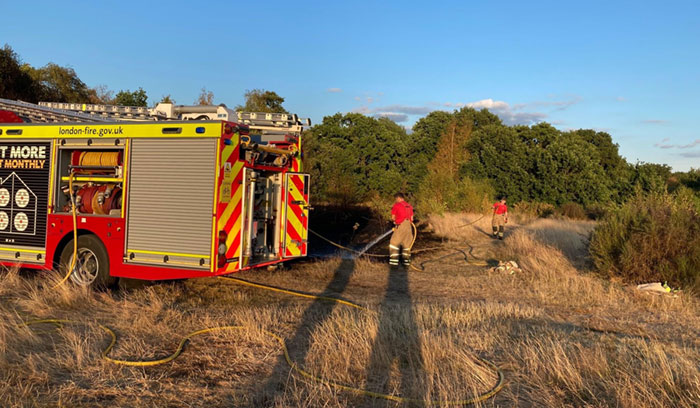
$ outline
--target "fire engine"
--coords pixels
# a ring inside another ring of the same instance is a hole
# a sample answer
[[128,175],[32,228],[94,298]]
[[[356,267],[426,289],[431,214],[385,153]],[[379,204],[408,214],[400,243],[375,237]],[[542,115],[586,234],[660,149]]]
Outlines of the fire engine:
[[[307,255],[309,199],[309,175],[302,173],[301,130],[311,122],[290,114],[235,112],[222,106],[178,106],[163,103],[151,109],[118,106],[44,103],[37,105],[0,99],[0,145],[0,265],[52,270],[71,263],[75,251],[77,260],[69,278],[77,284],[108,286],[119,278],[154,280],[177,279],[220,275],[279,263]],[[77,236],[77,248],[74,252],[74,237]]]

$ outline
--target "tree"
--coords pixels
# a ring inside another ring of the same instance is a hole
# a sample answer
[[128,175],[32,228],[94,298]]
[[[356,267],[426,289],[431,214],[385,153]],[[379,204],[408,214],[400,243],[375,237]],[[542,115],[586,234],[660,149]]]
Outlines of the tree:
[[409,189],[406,174],[409,164],[415,155],[422,153],[409,150],[410,138],[403,127],[386,118],[374,118],[357,113],[337,114],[323,118],[322,123],[311,128],[304,133],[305,169],[310,172],[316,181],[312,184],[313,194],[320,199],[340,204],[348,204],[364,201],[373,191],[388,197],[397,191]]
[[37,69],[27,65],[23,66],[29,74],[40,87],[41,91],[39,96],[41,100],[53,102],[84,103],[90,102],[90,90],[87,86],[78,76],[74,69],[67,67],[63,67],[53,63],[49,63],[45,66]]
[[19,100],[34,103],[38,102],[37,85],[34,80],[25,69],[22,68],[21,61],[19,57],[9,45],[5,45],[0,51],[0,97],[8,99]]
[[91,91],[80,79],[72,68],[64,67],[51,63],[41,68],[35,68],[27,64],[21,64],[21,60],[8,44],[0,50],[0,96],[9,99],[16,99],[34,103],[41,101],[82,103],[91,103]]
[[[567,202],[574,202],[585,205],[597,202],[608,202],[615,198],[614,189],[616,185],[612,179],[621,171],[619,162],[615,160],[616,146],[605,146],[605,134],[597,134],[592,131],[584,131],[563,133],[545,122],[530,127],[526,126],[517,126],[511,127],[500,124],[492,124],[475,131],[467,146],[472,155],[469,161],[463,168],[464,174],[477,179],[484,178],[491,180],[499,195],[507,195],[512,202],[523,201],[534,201],[560,205]],[[599,137],[597,141],[585,135]]]
[[[503,125],[499,117],[484,109],[478,111],[472,108],[466,107],[452,112],[434,111],[418,121],[413,128],[413,133],[409,145],[410,150],[420,152],[414,156],[408,169],[409,181],[416,190],[428,173],[428,162],[433,160],[442,142],[439,142],[449,126],[453,126],[464,131],[468,128],[470,133],[489,125]],[[458,147],[466,153],[466,148],[462,142]],[[465,163],[460,162],[460,167]]]
[[162,97],[159,103],[167,103],[174,104],[176,103],[174,99],[172,98],[170,94],[169,94]]
[[488,182],[471,178],[460,174],[460,170],[468,161],[471,152],[466,148],[467,141],[470,139],[475,122],[471,120],[462,120],[456,115],[452,115],[451,120],[444,128],[438,142],[437,151],[432,160],[427,166],[427,175],[423,181],[418,192],[418,210],[424,213],[442,212],[446,210],[459,211],[463,210],[472,211],[479,211],[483,209],[484,201],[492,199],[493,191]]
[[469,161],[462,168],[462,174],[477,179],[488,179],[494,187],[498,195],[507,195],[510,201],[514,202],[531,199],[533,186],[537,178],[531,172],[532,167],[526,142],[519,136],[517,128],[496,124],[492,124],[474,131],[471,137],[467,143],[467,147],[471,153]]
[[114,92],[108,89],[106,85],[99,85],[89,90],[89,95],[90,103],[95,104],[114,104],[115,99]]
[[207,91],[207,89],[203,87],[201,90],[200,94],[195,102],[195,104],[200,105],[213,105],[214,103],[214,95],[212,91]]
[[688,172],[677,172],[673,175],[676,182],[677,183],[686,187],[692,190],[700,197],[700,169],[695,169],[691,168]]
[[129,106],[146,107],[148,98],[146,92],[140,86],[139,89],[135,91],[123,90],[119,91],[116,95],[114,103],[118,105]]
[[663,164],[639,162],[634,165],[630,165],[632,170],[631,185],[633,186],[637,186],[646,192],[651,192],[662,193],[667,191],[667,186],[668,182],[671,177],[671,167]]
[[593,146],[597,150],[601,165],[605,173],[607,188],[610,190],[611,198],[614,202],[621,203],[634,192],[630,183],[632,173],[626,160],[618,153],[619,145],[613,143],[611,135],[605,132],[598,132],[594,130],[586,129],[580,129],[575,131],[565,133],[561,136],[566,137],[574,134]]
[[247,90],[244,96],[245,98],[245,105],[239,105],[234,109],[238,111],[257,112],[280,113],[287,113],[286,109],[281,105],[284,103],[285,99],[274,92],[260,89],[255,89],[251,90]]

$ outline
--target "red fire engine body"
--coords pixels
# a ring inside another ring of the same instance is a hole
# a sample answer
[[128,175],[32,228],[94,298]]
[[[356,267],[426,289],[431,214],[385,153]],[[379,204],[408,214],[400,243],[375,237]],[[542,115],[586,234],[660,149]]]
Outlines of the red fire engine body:
[[[189,278],[220,275],[281,262],[307,254],[309,195],[309,175],[301,173],[301,132],[252,132],[251,117],[267,115],[267,123],[276,123],[271,114],[247,114],[242,121],[201,121],[99,122],[40,124],[17,123],[0,124],[0,265],[52,270],[70,264],[74,253],[74,234],[78,235],[76,263],[70,279],[79,284],[108,284],[118,277],[152,280]],[[300,122],[290,115],[282,119]]]

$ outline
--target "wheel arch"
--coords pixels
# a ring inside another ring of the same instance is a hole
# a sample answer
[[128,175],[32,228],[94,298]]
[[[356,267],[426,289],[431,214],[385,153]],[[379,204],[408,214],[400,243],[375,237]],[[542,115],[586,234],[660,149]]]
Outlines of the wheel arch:
[[[65,234],[59,241],[54,252],[52,262],[53,267],[55,268],[59,267],[61,255],[63,251],[68,244],[73,239],[74,235],[72,230]],[[106,247],[104,242],[100,238],[97,234],[92,231],[85,229],[78,229],[77,232],[78,237],[86,235],[93,235]]]

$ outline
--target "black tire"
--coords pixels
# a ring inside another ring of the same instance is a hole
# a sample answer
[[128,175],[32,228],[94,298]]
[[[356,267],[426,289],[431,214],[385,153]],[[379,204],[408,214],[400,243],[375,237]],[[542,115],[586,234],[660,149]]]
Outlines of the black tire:
[[[111,287],[117,282],[117,278],[110,276],[109,271],[109,259],[107,251],[100,239],[93,235],[83,235],[78,237],[78,260],[75,268],[71,273],[70,280],[75,284],[82,286],[88,286],[102,289]],[[67,244],[61,253],[60,260],[64,273],[70,267],[72,259],[74,247],[72,238]]]

